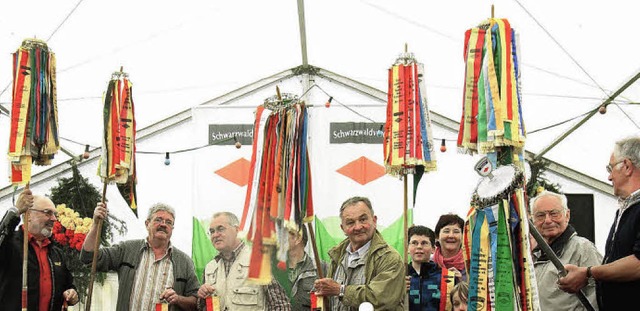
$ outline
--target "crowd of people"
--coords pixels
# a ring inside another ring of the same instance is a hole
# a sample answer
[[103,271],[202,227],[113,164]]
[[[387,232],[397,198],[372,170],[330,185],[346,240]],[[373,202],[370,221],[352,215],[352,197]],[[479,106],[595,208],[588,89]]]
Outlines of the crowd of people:
[[[267,284],[261,285],[247,281],[251,259],[251,248],[238,237],[239,223],[238,216],[226,211],[213,213],[209,228],[211,242],[218,253],[205,267],[202,284],[198,281],[193,262],[189,256],[172,245],[171,240],[176,214],[173,208],[165,204],[157,204],[151,207],[145,222],[148,235],[145,239],[129,240],[98,250],[96,265],[98,271],[116,271],[119,279],[117,310],[154,310],[158,301],[166,302],[171,310],[205,310],[205,300],[214,295],[223,310],[311,310],[311,293],[325,301],[325,310],[347,311],[357,310],[362,303],[370,303],[375,310],[467,310],[469,286],[462,249],[462,241],[465,221],[456,214],[443,214],[433,230],[420,224],[408,228],[407,250],[411,262],[404,263],[401,255],[384,240],[377,228],[377,218],[370,200],[365,197],[351,197],[339,207],[340,226],[347,238],[328,252],[330,261],[317,268],[313,257],[304,250],[309,238],[304,228],[288,227],[288,244],[287,277],[292,286],[290,293],[274,278]],[[622,310],[633,304],[633,294],[640,292],[640,152],[640,137],[622,139],[615,144],[607,169],[619,206],[606,243],[604,256],[600,254],[592,242],[578,235],[569,222],[571,214],[564,195],[545,191],[530,200],[532,222],[554,254],[546,253],[540,244],[532,248],[541,310],[588,310],[574,293],[583,293],[595,310]],[[54,203],[44,196],[34,195],[27,188],[19,196],[14,210],[7,213],[0,224],[0,299],[3,310],[20,310],[24,235],[28,234],[28,310],[60,310],[63,305],[75,305],[79,299],[68,265],[60,249],[50,239],[57,214]],[[87,265],[92,264],[99,226],[91,226],[79,258]],[[99,202],[94,210],[93,223],[106,219],[108,212],[107,205]],[[566,275],[560,273],[549,259],[556,255],[565,265]],[[15,230],[20,221],[19,214],[27,222]]]

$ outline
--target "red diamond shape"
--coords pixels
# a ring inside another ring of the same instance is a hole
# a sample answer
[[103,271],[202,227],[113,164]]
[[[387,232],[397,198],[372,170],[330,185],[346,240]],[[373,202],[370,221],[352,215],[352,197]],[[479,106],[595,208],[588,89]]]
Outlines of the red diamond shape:
[[216,174],[242,187],[248,184],[250,166],[250,162],[243,158],[237,160],[215,171],[215,175]]
[[363,156],[351,162],[336,171],[341,174],[354,180],[362,185],[364,185],[385,175],[386,172],[384,167],[369,159]]

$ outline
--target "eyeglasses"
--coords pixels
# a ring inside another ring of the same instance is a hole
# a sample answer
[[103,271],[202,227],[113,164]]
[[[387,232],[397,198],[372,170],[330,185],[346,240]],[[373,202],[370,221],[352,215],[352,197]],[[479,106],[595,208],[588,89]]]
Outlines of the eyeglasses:
[[228,229],[224,226],[221,225],[216,228],[209,228],[208,232],[209,232],[210,235],[214,235],[217,231],[220,234],[222,234]]
[[172,220],[168,219],[164,219],[160,217],[157,217],[153,219],[153,222],[158,225],[163,224],[164,224],[172,228],[173,228],[174,223]]
[[47,209],[43,210],[32,208],[28,209],[34,211],[36,211],[44,214],[48,217],[50,218],[52,216],[58,217],[58,215],[57,211],[49,210]]
[[563,212],[562,210],[549,210],[551,211],[541,212],[536,212],[534,215],[535,220],[539,222],[542,221],[546,220],[546,215],[548,214],[552,220],[558,220],[562,216]]
[[612,164],[608,164],[606,167],[607,172],[610,174],[611,174],[613,170],[618,164],[623,163],[625,159],[618,161]]

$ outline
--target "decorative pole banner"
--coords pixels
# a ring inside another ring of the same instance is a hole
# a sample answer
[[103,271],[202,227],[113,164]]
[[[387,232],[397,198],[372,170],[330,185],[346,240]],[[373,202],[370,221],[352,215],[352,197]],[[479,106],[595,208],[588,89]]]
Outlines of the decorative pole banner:
[[[257,108],[254,134],[253,149],[246,198],[240,226],[240,231],[248,230],[247,239],[253,243],[252,248],[251,261],[248,278],[260,284],[269,284],[272,279],[272,255],[276,255],[278,261],[285,264],[288,242],[286,225],[294,221],[298,228],[302,228],[302,223],[311,221],[314,216],[311,183],[311,174],[307,144],[308,113],[305,104],[299,102],[296,96],[289,94],[281,94],[277,88],[277,95],[266,99],[264,104]],[[277,246],[278,252],[273,253]]]
[[406,241],[408,240],[407,232],[409,223],[407,174],[413,174],[413,199],[414,205],[418,185],[423,173],[436,170],[436,162],[432,136],[430,115],[427,107],[424,66],[416,61],[412,53],[408,53],[405,44],[405,52],[400,55],[388,72],[388,98],[386,118],[383,135],[383,156],[387,173],[393,176],[401,176],[404,185],[403,226],[404,264],[408,263],[408,253]]
[[483,22],[478,26],[466,31],[464,44],[465,74],[463,101],[463,111],[457,143],[459,152],[472,154],[477,152],[484,153],[495,151],[496,147],[505,146],[523,148],[526,134],[522,116],[519,60],[517,54],[517,37],[514,30],[506,19],[491,18]]
[[56,57],[44,41],[35,39],[25,39],[20,47],[13,55],[13,73],[12,104],[8,157],[10,165],[10,181],[14,186],[27,184],[31,177],[31,166],[32,162],[38,165],[49,165],[59,148],[56,84]]
[[426,93],[424,78],[424,66],[416,61],[412,53],[404,52],[400,56],[389,70],[388,99],[386,119],[383,136],[384,140],[383,149],[385,166],[389,174],[395,176],[415,173],[415,166],[422,166],[425,171],[436,171],[436,163],[430,116],[427,106]]
[[506,19],[492,18],[465,32],[465,58],[466,66],[462,116],[457,144],[459,152],[470,154],[479,153],[488,154],[476,164],[475,169],[482,177],[473,193],[463,232],[463,250],[469,282],[468,310],[503,310],[536,311],[540,310],[532,258],[530,251],[529,228],[528,221],[530,214],[526,197],[526,181],[524,175],[524,152],[525,132],[522,114],[519,70],[515,32]]
[[136,126],[132,93],[132,84],[127,75],[121,71],[113,73],[104,97],[104,107],[103,111],[104,131],[102,152],[98,169],[98,173],[104,183],[115,182],[121,194],[133,212],[137,217],[136,190],[136,183],[135,154],[136,148],[135,144]]
[[[116,182],[119,191],[137,218],[136,192],[135,145],[136,126],[132,93],[132,84],[128,79],[128,74],[124,73],[121,67],[119,72],[113,73],[104,97],[103,120],[104,127],[103,131],[102,152],[98,167],[98,174],[103,181],[102,204],[106,199],[106,191],[109,183]],[[100,247],[102,219],[96,223],[98,235],[95,241],[87,299],[86,310],[90,311],[95,276],[98,252]],[[164,307],[159,303],[160,308]]]
[[[13,76],[12,103],[8,157],[10,168],[10,181],[13,186],[24,185],[28,189],[31,176],[31,165],[49,165],[55,154],[59,149],[56,84],[56,63],[55,54],[49,50],[45,41],[34,39],[25,39],[18,50],[13,55]],[[28,271],[27,266],[29,254],[28,237],[26,233],[26,226],[22,226],[25,231],[23,238],[22,283],[21,306],[23,311],[27,311],[28,295]],[[24,224],[29,223],[29,215],[24,213]]]

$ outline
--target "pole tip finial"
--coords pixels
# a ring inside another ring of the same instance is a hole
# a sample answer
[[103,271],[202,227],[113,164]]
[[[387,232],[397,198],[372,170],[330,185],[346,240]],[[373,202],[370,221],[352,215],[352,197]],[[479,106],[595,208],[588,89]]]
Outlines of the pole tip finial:
[[491,7],[491,18],[494,18],[494,13],[495,7],[494,9],[494,4],[492,4]]

